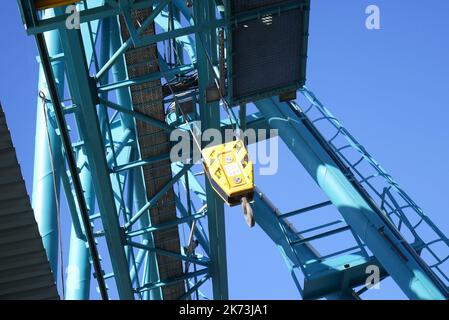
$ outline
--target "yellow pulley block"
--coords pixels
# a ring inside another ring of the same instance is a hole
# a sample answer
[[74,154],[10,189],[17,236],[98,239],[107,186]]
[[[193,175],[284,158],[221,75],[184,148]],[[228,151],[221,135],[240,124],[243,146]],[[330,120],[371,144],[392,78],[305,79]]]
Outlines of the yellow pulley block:
[[240,139],[216,146],[206,148],[202,150],[202,154],[205,171],[210,181],[213,188],[222,199],[230,206],[242,205],[244,215],[247,222],[250,227],[254,227],[254,217],[250,204],[253,200],[254,190],[254,174],[253,163],[250,161],[248,152],[244,144]]

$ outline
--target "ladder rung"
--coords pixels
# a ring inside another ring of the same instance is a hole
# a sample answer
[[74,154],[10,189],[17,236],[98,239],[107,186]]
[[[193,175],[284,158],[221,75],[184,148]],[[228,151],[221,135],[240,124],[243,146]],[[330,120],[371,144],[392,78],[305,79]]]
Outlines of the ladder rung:
[[280,219],[286,218],[303,213],[317,209],[331,205],[333,203],[330,201],[324,201],[326,202],[318,203],[318,204],[303,208],[292,212],[280,215],[277,217]]
[[302,239],[290,242],[290,245],[297,245],[302,244],[316,240],[332,235],[346,231],[350,229],[350,227],[349,226],[345,226],[337,229],[322,233],[317,235]]
[[328,223],[315,227],[311,228],[301,231],[297,232],[298,235],[304,235],[304,234],[319,230],[324,228],[336,225],[344,222],[344,220],[342,219],[341,219]]

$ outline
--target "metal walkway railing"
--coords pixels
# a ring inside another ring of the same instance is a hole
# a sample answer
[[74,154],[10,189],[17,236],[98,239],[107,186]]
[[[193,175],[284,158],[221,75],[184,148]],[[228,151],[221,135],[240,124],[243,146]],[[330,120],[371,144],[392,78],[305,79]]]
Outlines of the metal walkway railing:
[[354,178],[368,193],[377,205],[395,226],[408,243],[412,245],[424,261],[448,288],[449,284],[449,240],[444,234],[429,218],[421,209],[365,149],[316,97],[312,92],[305,88],[300,91],[307,105],[303,112],[326,139],[329,145],[352,173]]

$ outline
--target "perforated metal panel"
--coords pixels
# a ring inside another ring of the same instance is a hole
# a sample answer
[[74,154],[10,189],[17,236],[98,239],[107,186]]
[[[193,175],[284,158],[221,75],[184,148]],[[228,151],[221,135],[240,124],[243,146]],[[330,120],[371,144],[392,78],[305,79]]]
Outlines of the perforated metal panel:
[[[232,55],[232,68],[230,86],[232,90],[232,98],[233,102],[253,101],[261,98],[279,94],[283,92],[299,89],[305,84],[308,34],[308,20],[309,12],[308,1],[297,1],[305,6],[261,16],[255,19],[246,19],[236,24],[232,31],[231,51]],[[282,3],[287,1],[259,1],[248,0],[246,1],[234,1],[233,7],[236,13],[278,3]]]

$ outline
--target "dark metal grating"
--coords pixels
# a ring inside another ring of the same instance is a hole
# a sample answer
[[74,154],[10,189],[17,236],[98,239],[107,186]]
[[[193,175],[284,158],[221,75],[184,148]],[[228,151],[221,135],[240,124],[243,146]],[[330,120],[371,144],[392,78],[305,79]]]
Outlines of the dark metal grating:
[[[165,114],[161,81],[157,80],[131,86],[132,101],[134,109],[159,120],[165,121]],[[169,153],[170,149],[169,137],[165,131],[141,121],[136,121],[138,136],[138,140],[142,158],[148,158]],[[151,45],[131,49],[126,52],[125,56],[128,75],[130,79],[150,74],[159,71],[157,51],[156,45]],[[150,200],[158,191],[172,179],[171,162],[168,160],[157,164],[144,166],[144,176],[147,196]],[[174,193],[171,187],[150,211],[151,223],[155,225],[176,219],[176,210]],[[180,254],[180,242],[178,228],[174,227],[165,230],[154,232],[155,247]],[[182,264],[179,259],[162,255],[157,255],[157,262],[161,281],[176,278],[183,274]],[[164,286],[162,290],[163,298],[167,300],[173,300],[182,296],[185,292],[184,282],[181,281],[171,285]],[[146,19],[151,13],[151,8],[138,10],[132,10],[131,14],[136,27]],[[121,31],[123,39],[128,39],[130,35],[128,31],[123,17],[121,17]],[[145,36],[154,35],[154,23],[142,34]]]
[[288,2],[289,1],[283,0],[231,0],[231,11],[233,14],[237,14],[256,9],[272,5]]
[[[233,102],[239,102],[250,101],[283,93],[301,88],[305,84],[307,55],[309,9],[307,1],[298,1],[304,5],[294,9],[261,16],[259,18],[242,21],[236,24],[232,31],[231,51],[232,55],[231,82]],[[235,3],[237,9],[252,8],[262,8],[261,4],[256,4],[251,1]],[[262,1],[266,4],[271,4],[284,1]]]
[[34,215],[25,186],[2,108],[0,104],[0,299],[17,300],[30,299],[34,300],[49,299],[59,299],[54,279],[42,242]]

